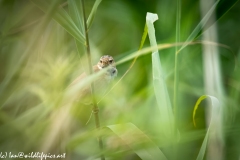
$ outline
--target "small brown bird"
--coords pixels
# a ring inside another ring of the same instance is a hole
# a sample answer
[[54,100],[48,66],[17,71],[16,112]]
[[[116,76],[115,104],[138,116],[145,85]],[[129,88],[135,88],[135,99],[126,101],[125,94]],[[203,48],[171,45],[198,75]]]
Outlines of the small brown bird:
[[[63,104],[59,109],[54,112],[51,118],[51,123],[49,127],[49,131],[48,131],[44,141],[42,148],[43,151],[47,152],[52,149],[53,151],[57,146],[61,145],[59,140],[70,135],[73,130],[79,127],[79,123],[75,123],[77,118],[84,126],[89,118],[90,121],[92,110],[92,108],[88,105],[92,103],[90,97],[90,84],[80,90],[72,92],[69,97],[67,97],[68,102],[62,102]],[[118,71],[117,71],[115,62],[112,56],[105,55],[102,56],[97,64],[93,66],[94,73],[98,72],[105,69],[104,73],[94,81],[95,91],[95,96],[104,96],[98,93],[102,93],[106,92],[110,82],[117,76]],[[82,81],[88,76],[86,73],[83,73],[73,81],[67,88],[71,90],[72,87],[76,87],[76,85]],[[74,119],[70,116],[70,112],[73,113]],[[72,98],[70,100],[68,98]]]
[[[94,83],[95,95],[100,96],[104,96],[102,95],[105,91],[106,92],[110,82],[117,76],[118,71],[117,71],[115,62],[112,56],[108,55],[103,55],[105,56],[102,56],[97,64],[98,65],[94,65],[93,68],[94,73],[101,71],[101,70],[106,68],[106,72],[101,76],[94,81]],[[77,84],[83,80],[87,77],[87,74],[84,72],[71,83],[69,87],[73,87]],[[90,86],[88,86],[86,87],[78,93],[78,99],[85,97],[87,95],[89,95],[90,91]]]

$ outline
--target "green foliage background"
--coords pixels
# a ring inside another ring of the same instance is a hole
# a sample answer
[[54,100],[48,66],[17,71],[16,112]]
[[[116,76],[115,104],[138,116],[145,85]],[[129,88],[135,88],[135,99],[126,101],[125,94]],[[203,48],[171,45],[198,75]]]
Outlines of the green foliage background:
[[[54,154],[66,152],[68,159],[95,159],[102,153],[107,157],[114,159],[141,159],[137,153],[142,153],[147,149],[153,147],[152,143],[145,144],[148,140],[161,149],[167,159],[196,159],[208,127],[205,123],[205,110],[206,104],[201,103],[196,114],[197,128],[193,124],[192,117],[194,105],[199,97],[205,94],[202,52],[201,44],[187,46],[181,53],[181,59],[179,65],[179,99],[178,103],[179,113],[178,131],[179,137],[170,137],[163,134],[165,126],[159,126],[159,113],[153,86],[151,53],[140,56],[129,72],[99,104],[101,124],[103,126],[111,126],[103,129],[104,150],[100,151],[98,147],[97,134],[93,118],[85,125],[91,113],[91,106],[82,106],[66,98],[67,93],[66,88],[78,75],[87,70],[87,63],[84,46],[78,33],[84,30],[76,24],[79,30],[74,36],[68,33],[72,28],[63,29],[65,24],[68,28],[71,22],[69,16],[73,19],[72,23],[76,23],[76,13],[73,14],[65,0],[51,1],[44,1],[49,10],[44,12],[35,4],[41,2],[37,0],[28,1],[24,0],[0,0],[0,148],[0,152],[49,152]],[[102,0],[98,8],[89,31],[90,44],[92,56],[92,61],[94,65],[102,55],[108,54],[113,56],[117,62],[125,58],[132,53],[138,50],[146,21],[146,12],[158,13],[159,20],[154,23],[158,44],[175,43],[176,31],[176,2],[165,0]],[[225,109],[223,122],[224,144],[224,159],[238,159],[240,148],[239,108],[240,100],[239,54],[240,32],[239,2],[233,1],[220,1],[216,11],[218,31],[218,43],[228,45],[236,56],[234,56],[225,48],[219,47],[222,78],[226,97],[218,101],[224,102]],[[181,34],[180,41],[184,42],[189,36],[200,21],[199,1],[182,0],[181,5]],[[174,59],[175,49],[173,44],[171,48],[160,50],[161,62],[171,102],[173,104],[174,82]],[[130,123],[136,126],[126,125],[126,130],[130,128],[141,135],[129,136],[128,142],[136,142],[135,149],[131,148],[131,143],[126,145],[122,137],[112,132],[121,133],[113,125]],[[131,64],[132,60],[118,65],[118,78],[112,83],[114,84],[121,78]],[[52,20],[59,8],[59,4],[66,13],[68,22],[60,15],[57,20]],[[85,4],[87,16],[89,15],[94,4],[95,0],[87,0]],[[144,47],[150,46],[147,39]],[[150,152],[158,155],[156,150]],[[177,152],[174,147],[177,141]],[[201,34],[195,39],[200,40]],[[147,139],[140,137],[147,135]]]

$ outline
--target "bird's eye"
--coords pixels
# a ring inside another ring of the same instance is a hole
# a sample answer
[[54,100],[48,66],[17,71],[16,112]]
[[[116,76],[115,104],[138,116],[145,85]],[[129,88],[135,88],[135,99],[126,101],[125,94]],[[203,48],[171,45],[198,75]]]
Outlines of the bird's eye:
[[102,60],[100,60],[100,63],[102,63]]
[[110,63],[114,62],[112,61],[114,60],[109,60]]

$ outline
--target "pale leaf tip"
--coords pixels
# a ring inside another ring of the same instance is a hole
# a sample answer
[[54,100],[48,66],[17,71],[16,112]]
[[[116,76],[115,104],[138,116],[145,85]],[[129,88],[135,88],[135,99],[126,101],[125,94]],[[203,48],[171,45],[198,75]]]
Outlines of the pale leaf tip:
[[153,13],[147,12],[146,20],[147,18],[147,20],[152,22],[152,23],[156,21],[157,19],[158,21],[158,15]]

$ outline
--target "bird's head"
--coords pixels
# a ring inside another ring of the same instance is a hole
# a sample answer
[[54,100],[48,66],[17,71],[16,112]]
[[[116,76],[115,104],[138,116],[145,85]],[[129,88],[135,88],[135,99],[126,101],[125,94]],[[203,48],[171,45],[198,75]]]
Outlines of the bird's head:
[[106,70],[110,73],[110,77],[113,78],[117,76],[117,71],[115,62],[112,56],[108,55],[105,55],[101,57],[97,65],[100,70],[108,67],[109,69]]
[[101,57],[98,63],[98,68],[101,69],[102,69],[109,66],[112,67],[116,67],[115,62],[112,56],[108,55],[105,55]]

